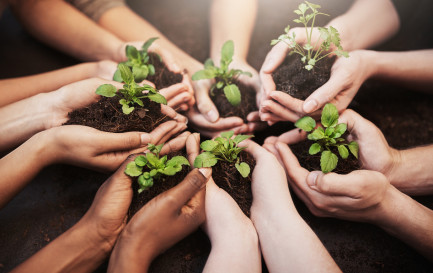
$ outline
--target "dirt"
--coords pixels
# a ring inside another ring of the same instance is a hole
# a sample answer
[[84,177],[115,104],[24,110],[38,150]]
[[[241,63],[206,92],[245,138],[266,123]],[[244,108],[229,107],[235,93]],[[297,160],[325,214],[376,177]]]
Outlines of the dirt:
[[99,101],[89,106],[69,113],[69,120],[63,125],[82,125],[92,127],[102,131],[116,133],[132,131],[150,132],[160,124],[170,119],[161,113],[161,105],[146,98],[144,100],[145,107],[141,109],[138,106],[131,114],[127,115],[123,114],[122,107],[119,103],[119,97],[114,97],[110,98],[102,97]]
[[305,100],[310,94],[329,80],[331,68],[335,60],[335,57],[329,58],[327,57],[317,62],[314,68],[309,71],[304,68],[305,64],[301,62],[301,58],[298,54],[294,54],[287,57],[283,63],[279,66],[273,75],[273,78],[276,85],[276,90],[282,91],[292,96],[301,100]]
[[241,95],[241,102],[238,106],[234,106],[230,104],[224,94],[223,89],[214,90],[214,95],[209,96],[216,106],[220,114],[220,116],[225,118],[235,116],[242,118],[246,122],[246,118],[249,113],[253,112],[258,110],[256,102],[256,93],[253,87],[248,86],[238,81],[233,82],[239,87]]
[[149,56],[150,58],[150,62],[154,65],[155,69],[155,74],[151,76],[148,76],[147,80],[155,84],[156,88],[158,89],[162,89],[178,83],[182,82],[182,75],[179,73],[174,73],[167,68],[164,63],[162,63],[157,55],[153,53],[150,53]]
[[249,165],[251,170],[250,174],[246,178],[242,177],[233,164],[227,162],[219,161],[213,168],[213,177],[216,184],[221,188],[228,192],[237,203],[245,215],[250,216],[250,210],[252,202],[252,192],[251,188],[252,174],[255,164],[254,158],[249,154],[245,152],[240,152],[240,161],[245,162]]

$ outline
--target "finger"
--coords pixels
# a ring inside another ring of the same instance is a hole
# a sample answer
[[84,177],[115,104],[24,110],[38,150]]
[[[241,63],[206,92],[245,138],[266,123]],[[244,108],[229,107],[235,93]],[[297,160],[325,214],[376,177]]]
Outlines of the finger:
[[186,147],[188,159],[192,167],[194,165],[194,161],[200,152],[200,134],[196,133],[192,134],[191,134],[186,141]]
[[277,90],[276,89],[276,85],[271,74],[262,73],[261,71],[260,76],[260,77],[262,84],[262,101],[266,95],[267,96],[271,91]]
[[255,111],[250,113],[247,115],[247,121],[252,122],[256,122],[260,121],[260,118],[259,111]]
[[296,121],[300,118],[299,114],[294,112],[291,110],[286,108],[280,104],[272,100],[266,100],[262,102],[261,107],[262,108],[266,109],[267,111],[271,112],[279,117],[283,120],[295,122]]
[[263,147],[264,148],[275,156],[278,160],[283,167],[283,162],[279,154],[277,148],[276,150],[275,145],[269,144],[264,144]]
[[274,145],[275,145],[278,140],[278,137],[276,136],[269,136],[271,137],[267,137],[264,142],[265,144]]
[[166,88],[164,88],[158,91],[168,100],[183,92],[188,92],[188,88],[185,84],[181,83],[177,83]]
[[212,123],[216,122],[219,118],[219,113],[216,107],[212,101],[209,96],[208,89],[203,87],[203,86],[198,87],[200,88],[196,88],[195,97],[196,95],[196,104],[199,111],[206,119],[207,120]]
[[172,130],[176,128],[178,124],[176,121],[171,120],[166,122],[165,122],[156,127],[154,130],[149,133],[150,137],[150,139],[145,139],[149,142],[146,144],[150,143],[152,144],[156,144],[160,143],[164,136],[166,136]]
[[275,71],[284,61],[290,49],[284,42],[280,42],[274,46],[267,55],[261,69],[264,73],[271,73]]
[[96,136],[94,139],[95,146],[99,147],[98,155],[101,154],[110,152],[130,150],[136,149],[145,145],[147,145],[146,141],[148,140],[148,134],[146,133],[135,132],[119,133],[111,133],[103,132],[95,130]]
[[180,108],[183,105],[184,108],[188,109],[188,105],[186,103],[190,101],[192,95],[185,91],[181,93],[180,93],[168,100],[168,106],[172,107],[174,109]]
[[290,145],[295,144],[304,140],[307,138],[307,132],[297,128],[295,128],[279,136],[277,141],[280,142]]
[[132,181],[132,178],[125,174],[124,171],[127,165],[128,164],[133,161],[134,161],[138,154],[132,154],[128,156],[125,156],[126,158],[123,162],[117,169],[115,172],[107,181],[117,181],[120,179],[125,180],[123,181],[128,181],[129,185]]
[[157,144],[161,144],[164,143],[174,136],[183,131],[187,128],[187,125],[183,123],[177,123],[176,127],[163,136]]
[[224,131],[237,127],[242,126],[244,122],[241,118],[237,117],[222,118],[217,121],[218,122],[213,123],[209,122],[204,116],[199,113],[194,109],[192,109],[191,108],[189,116],[188,114],[189,119],[193,125],[208,131]]
[[199,169],[194,169],[187,175],[183,181],[168,191],[167,190],[167,195],[171,196],[174,204],[174,209],[177,210],[181,209],[193,196],[203,188],[204,188],[212,173],[212,168],[201,168]]
[[269,97],[275,100],[283,106],[285,107],[292,112],[293,112],[299,115],[303,113],[303,105],[304,101],[295,98],[283,92],[279,91],[272,91],[269,93]]
[[260,160],[262,156],[269,153],[268,151],[261,146],[255,142],[251,140],[246,140],[237,145],[240,147],[245,147],[245,151],[249,153],[254,157],[256,161]]
[[305,191],[308,186],[305,182],[309,172],[300,165],[298,160],[291,150],[286,144],[280,142],[276,142],[275,146],[278,151],[284,165],[287,174],[290,180],[294,182],[301,190]]
[[154,87],[152,88],[156,88],[155,84],[147,80],[144,80],[139,84],[144,85],[148,85]]
[[247,123],[248,129],[248,131],[246,132],[251,133],[261,131],[265,129],[265,128],[269,126],[264,122],[249,122]]
[[285,121],[283,119],[277,116],[272,113],[261,113],[260,111],[260,117],[262,121],[267,122],[268,126],[271,126],[277,122],[281,121]]
[[172,139],[166,143],[164,145],[160,153],[162,155],[164,155],[179,151],[185,147],[186,141],[188,137],[191,133],[187,131]]

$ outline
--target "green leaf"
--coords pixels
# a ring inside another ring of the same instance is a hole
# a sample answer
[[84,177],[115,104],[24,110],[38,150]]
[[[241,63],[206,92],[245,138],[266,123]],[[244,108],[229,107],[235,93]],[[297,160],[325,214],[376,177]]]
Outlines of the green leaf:
[[245,140],[253,137],[253,135],[237,135],[233,140],[235,144],[239,144],[241,142]]
[[155,73],[155,69],[154,65],[150,64],[147,66],[149,71],[149,75],[154,75]]
[[200,145],[200,148],[204,150],[205,151],[211,152],[212,151],[219,145],[219,143],[213,140],[205,140],[207,141],[203,141]]
[[209,58],[209,59],[206,60],[204,64],[205,69],[211,68],[215,67],[213,60]]
[[301,3],[298,7],[298,8],[301,12],[303,14],[307,11],[308,7],[305,3]]
[[167,161],[166,165],[169,166],[173,166],[177,165],[181,166],[185,165],[190,166],[189,162],[185,157],[181,156],[176,156]]
[[351,153],[358,159],[358,155],[359,147],[358,143],[355,141],[353,141],[348,144],[348,147]]
[[215,155],[209,152],[204,152],[199,155],[196,158],[194,162],[194,167],[199,168],[206,167],[210,167],[214,166],[217,162],[217,159]]
[[143,44],[142,49],[143,51],[147,52],[149,47],[151,46],[154,41],[158,39],[158,37],[154,37],[149,39]]
[[98,87],[95,93],[102,96],[107,97],[113,97],[116,95],[117,89],[116,87],[110,84],[103,84]]
[[344,145],[340,145],[339,144],[338,149],[340,155],[343,159],[347,159],[348,155],[349,157],[349,152],[345,146]]
[[178,172],[182,170],[182,167],[179,165],[174,165],[172,166],[168,166],[166,167],[162,170],[159,172],[161,173],[168,176],[172,176],[176,174]]
[[250,169],[249,165],[244,162],[239,163],[241,164],[236,163],[235,166],[236,168],[242,176],[243,177],[245,178],[248,177],[249,173],[250,173]]
[[251,74],[253,73],[251,73],[247,71],[240,71],[240,74],[243,75],[250,77],[254,76]]
[[132,107],[131,107],[127,104],[123,104],[122,106],[122,110],[124,114],[128,115],[136,108]]
[[313,69],[313,66],[309,64],[310,65],[306,65],[305,68],[305,69],[309,71]]
[[341,124],[337,124],[337,126],[335,128],[335,134],[334,138],[338,138],[345,133],[347,129],[347,125],[344,123],[339,123]]
[[222,45],[221,56],[221,67],[223,62],[227,64],[231,63],[233,55],[234,55],[234,44],[232,40],[228,40],[230,41],[225,42],[223,46]]
[[322,172],[325,173],[332,172],[330,171],[334,170],[337,165],[338,161],[338,157],[333,153],[331,151],[327,151],[327,150],[322,152],[320,163]]
[[137,166],[144,167],[147,163],[148,161],[146,157],[142,155],[141,155],[137,157],[136,157],[134,161]]
[[146,66],[134,66],[132,69],[133,76],[135,80],[135,82],[140,82],[146,79],[149,73],[148,67]]
[[123,82],[123,80],[121,76],[119,68],[118,70],[117,68],[113,76],[113,81],[119,82]]
[[202,70],[198,71],[192,75],[191,79],[195,81],[205,79],[213,79],[216,75],[214,71],[215,70],[206,69],[204,70]]
[[131,84],[131,85],[135,83],[133,75],[129,67],[124,64],[120,63],[119,62],[118,68],[120,72],[121,76],[121,77],[126,84]]
[[154,167],[158,167],[159,163],[159,159],[158,158],[155,154],[151,152],[152,153],[147,153],[146,156],[147,159],[150,164]]
[[138,98],[134,97],[133,100],[135,103],[142,107],[144,107],[144,103]]
[[337,108],[333,104],[329,103],[325,105],[325,106],[323,109],[321,118],[321,122],[323,126],[327,127],[331,127],[336,125],[338,121],[339,116]]
[[137,166],[135,162],[129,162],[126,167],[124,173],[132,177],[136,177],[142,174],[142,167],[138,166]]
[[158,170],[156,169],[151,169],[150,173],[149,171],[151,177],[153,177],[157,175],[158,174]]
[[225,87],[224,88],[224,93],[227,99],[233,106],[237,106],[240,104],[241,100],[241,94],[238,87],[236,85],[232,84]]
[[126,51],[126,55],[129,60],[134,60],[139,58],[139,53],[137,49],[133,46],[129,45],[127,45],[125,51]]
[[162,95],[158,93],[153,93],[155,94],[148,94],[147,97],[151,100],[157,103],[161,103],[162,104],[167,105],[167,101],[165,97]]
[[155,145],[150,143],[149,145],[148,143],[148,150],[153,153],[155,154],[159,154],[161,152],[163,145],[164,147],[164,142],[163,144]]
[[320,152],[322,147],[321,146],[319,143],[314,143],[310,146],[309,150],[309,154],[312,155],[314,155]]
[[306,137],[310,140],[316,140],[314,141],[319,140],[325,138],[325,134],[323,128],[321,127],[319,127],[316,129]]
[[328,127],[327,129],[326,127],[325,134],[325,135],[329,137],[334,133],[335,129],[334,127]]
[[234,135],[234,131],[233,130],[229,131],[223,132],[220,134],[222,138],[226,138],[229,139]]
[[301,129],[307,132],[309,132],[313,130],[315,128],[316,124],[315,120],[312,118],[308,116],[305,116],[296,121],[295,125],[296,127]]
[[220,89],[224,86],[224,82],[220,81],[216,84],[216,88],[219,89]]

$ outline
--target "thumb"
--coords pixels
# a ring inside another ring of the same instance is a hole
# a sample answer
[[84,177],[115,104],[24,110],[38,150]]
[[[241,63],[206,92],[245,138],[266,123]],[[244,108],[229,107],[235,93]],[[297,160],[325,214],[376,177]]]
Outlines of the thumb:
[[206,86],[196,84],[196,99],[197,107],[199,111],[208,121],[213,123],[217,121],[219,119],[219,115],[218,111],[216,107],[212,101],[209,96],[208,90],[210,87],[210,85],[206,84]]
[[102,147],[101,152],[127,151],[139,148],[148,144],[151,140],[151,136],[146,133],[135,132],[119,133],[113,133],[101,132],[100,136],[94,140]]

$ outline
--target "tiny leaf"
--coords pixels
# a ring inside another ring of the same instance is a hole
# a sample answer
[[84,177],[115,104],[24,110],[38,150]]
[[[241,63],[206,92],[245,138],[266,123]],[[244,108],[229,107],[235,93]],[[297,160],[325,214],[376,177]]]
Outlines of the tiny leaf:
[[315,128],[316,124],[315,120],[312,118],[308,116],[305,116],[296,121],[295,125],[296,127],[301,129],[307,132],[309,132],[313,130]]
[[222,138],[226,138],[229,139],[234,135],[234,131],[231,130],[231,131],[222,132],[221,135]]
[[348,144],[348,147],[351,153],[358,159],[358,155],[359,147],[358,143],[355,141],[353,141]]
[[[232,40],[228,40],[230,41],[225,42],[222,48],[221,53],[221,63],[226,62],[224,63],[229,64],[232,60],[232,58],[234,54],[234,44]],[[222,67],[222,64],[221,65]]]
[[340,145],[339,144],[338,149],[340,155],[343,159],[347,159],[348,155],[349,157],[349,152],[345,146],[344,145]]
[[147,163],[148,161],[146,157],[142,155],[141,155],[137,157],[136,157],[134,161],[137,166],[144,167]]
[[214,71],[209,69],[204,69],[206,70],[202,70],[198,71],[192,75],[191,79],[194,81],[205,79],[211,79],[215,77],[216,75]]
[[235,166],[236,168],[242,176],[242,177],[247,178],[250,172],[250,166],[244,162],[239,163],[241,164],[236,163]]
[[165,97],[159,93],[153,93],[155,94],[151,94],[147,95],[148,98],[153,101],[157,103],[158,103],[162,104],[167,105],[167,101]]
[[143,45],[142,48],[143,51],[147,52],[149,47],[151,46],[154,41],[158,39],[158,37],[156,37],[148,39]]
[[110,84],[103,84],[98,87],[95,93],[102,96],[107,97],[113,97],[116,95],[117,89],[116,87]]
[[337,124],[339,116],[337,108],[333,104],[329,103],[325,105],[325,106],[323,109],[321,118],[321,122],[323,126],[327,127],[331,127]]
[[241,100],[241,94],[238,87],[236,85],[232,84],[225,87],[224,88],[224,93],[227,99],[233,106],[237,106],[240,104]]
[[212,151],[219,145],[219,143],[213,140],[207,140],[205,141],[200,144],[200,148],[204,150],[205,151],[211,152]]
[[238,144],[243,141],[252,137],[254,136],[252,135],[237,135],[233,140],[235,144]]
[[142,167],[138,166],[137,166],[135,162],[129,162],[126,167],[124,173],[132,177],[137,177],[141,175],[142,173]]
[[320,152],[321,150],[321,145],[318,143],[314,143],[310,146],[309,150],[309,154],[312,155],[314,155]]
[[181,156],[176,156],[167,161],[166,165],[169,166],[179,165],[181,166],[185,165],[189,166],[190,165],[188,160],[185,157]]
[[217,159],[214,154],[213,154],[209,152],[204,152],[199,155],[196,158],[194,162],[194,167],[199,168],[206,167],[210,167],[214,166],[217,162]]
[[322,172],[325,173],[332,172],[330,171],[334,170],[337,165],[338,161],[338,157],[333,153],[330,151],[327,150],[322,152],[320,163]]

